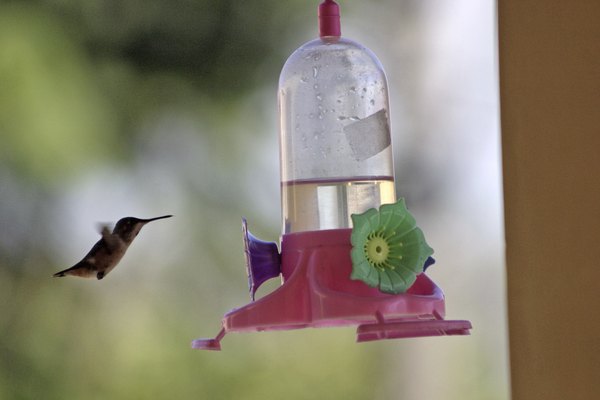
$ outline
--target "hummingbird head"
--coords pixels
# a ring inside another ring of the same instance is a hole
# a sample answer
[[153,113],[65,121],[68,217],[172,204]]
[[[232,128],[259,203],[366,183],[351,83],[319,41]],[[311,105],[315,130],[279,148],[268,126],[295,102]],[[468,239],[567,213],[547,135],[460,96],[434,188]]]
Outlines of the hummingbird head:
[[137,235],[140,231],[143,226],[148,223],[155,220],[167,218],[172,217],[172,214],[148,219],[143,219],[132,217],[127,217],[120,219],[116,224],[113,233],[119,236],[123,240],[129,244]]

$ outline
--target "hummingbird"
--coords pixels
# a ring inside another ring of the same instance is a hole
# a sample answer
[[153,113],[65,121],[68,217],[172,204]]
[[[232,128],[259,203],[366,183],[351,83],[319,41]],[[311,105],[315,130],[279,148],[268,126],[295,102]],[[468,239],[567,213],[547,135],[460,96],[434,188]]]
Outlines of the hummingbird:
[[91,278],[95,277],[99,280],[103,279],[121,260],[129,246],[138,234],[143,226],[152,221],[172,217],[172,215],[165,215],[163,216],[147,219],[141,219],[133,217],[126,217],[119,220],[111,233],[107,226],[103,226],[100,233],[102,237],[85,256],[83,259],[73,266],[54,274],[53,277],[63,277],[67,275],[77,276],[87,278]]

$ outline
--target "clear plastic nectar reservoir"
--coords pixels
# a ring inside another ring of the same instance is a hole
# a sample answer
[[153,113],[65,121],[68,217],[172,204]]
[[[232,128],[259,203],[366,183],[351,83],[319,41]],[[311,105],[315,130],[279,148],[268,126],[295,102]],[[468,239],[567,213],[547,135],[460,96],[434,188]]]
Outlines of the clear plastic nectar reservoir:
[[[335,15],[325,15],[320,8],[321,37],[303,45],[288,58],[280,75],[279,90],[281,190],[283,233],[351,227],[351,214],[363,212],[370,208],[377,208],[382,204],[395,202],[395,195],[387,82],[382,66],[374,54],[362,45],[339,36],[339,12],[336,32]],[[334,20],[333,32],[327,23]]]

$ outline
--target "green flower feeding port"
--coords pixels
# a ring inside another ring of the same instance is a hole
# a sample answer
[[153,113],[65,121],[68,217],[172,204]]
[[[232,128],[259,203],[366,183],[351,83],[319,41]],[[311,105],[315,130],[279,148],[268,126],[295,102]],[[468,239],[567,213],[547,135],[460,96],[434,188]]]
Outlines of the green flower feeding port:
[[[339,7],[335,1],[325,0],[319,6],[319,37],[303,45],[290,56],[282,70],[279,85],[282,235],[279,250],[276,243],[259,240],[251,234],[243,219],[243,235],[251,302],[224,315],[221,329],[215,338],[193,340],[192,348],[220,351],[220,343],[226,333],[338,326],[357,326],[358,342],[397,338],[469,334],[471,322],[459,320],[445,320],[445,299],[441,290],[424,272],[433,262],[433,250],[402,199],[396,201],[392,155],[387,82],[382,66],[372,52],[356,42],[341,37]],[[278,289],[255,301],[255,292],[264,281],[280,276],[282,284]]]
[[378,287],[383,293],[397,294],[406,292],[415,282],[417,275],[423,272],[426,262],[433,253],[433,249],[428,246],[422,231],[416,225],[416,221],[406,208],[404,198],[395,203],[382,205],[379,210],[371,209],[360,215],[353,214],[351,218],[354,226],[351,237],[352,248],[351,255],[353,269],[350,279],[358,279],[373,287]]

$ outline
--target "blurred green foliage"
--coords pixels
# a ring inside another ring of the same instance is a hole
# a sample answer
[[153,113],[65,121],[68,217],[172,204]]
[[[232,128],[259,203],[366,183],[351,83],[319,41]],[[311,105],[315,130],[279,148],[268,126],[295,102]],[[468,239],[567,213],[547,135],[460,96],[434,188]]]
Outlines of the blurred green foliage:
[[0,99],[0,127],[3,144],[1,151],[2,159],[15,169],[42,181],[58,176],[62,176],[81,167],[106,158],[115,144],[117,134],[110,102],[100,93],[93,68],[77,46],[71,42],[57,19],[35,9],[6,6],[0,14],[0,85],[2,92]]
[[63,1],[11,1],[0,6],[0,128],[3,134],[2,159],[12,167],[42,181],[92,167],[102,160],[129,157],[131,136],[136,134],[135,128],[147,115],[167,106],[193,108],[201,98],[221,109],[234,105],[251,90],[276,76],[287,49],[279,45],[284,36],[278,32],[293,32],[295,18],[284,18],[287,13],[295,14],[302,2],[266,1],[256,4],[216,1],[159,0],[143,1]]
[[[414,398],[419,388],[443,386],[448,398],[501,399],[508,393],[498,358],[496,335],[471,339],[433,339],[438,343],[402,341],[355,345],[353,329],[327,329],[226,336],[221,354],[190,350],[191,339],[217,334],[223,312],[248,302],[239,216],[246,215],[254,234],[275,241],[279,234],[279,199],[276,112],[276,79],[286,57],[303,42],[316,35],[316,4],[300,0],[236,2],[211,0],[22,0],[0,2],[0,399],[160,399],[164,398],[253,399],[335,399]],[[166,213],[176,214],[172,221],[145,228],[117,269],[106,280],[50,279],[52,273],[75,263],[98,238],[94,223],[115,221],[126,215],[149,217]],[[397,3],[380,1],[361,6],[348,0],[343,17],[376,32],[389,31],[401,19],[409,28],[423,11],[419,1],[398,6],[406,13],[386,12]],[[412,158],[398,170],[428,188],[427,177],[418,174],[423,165],[410,168]],[[392,35],[383,43],[394,52]],[[456,369],[455,356],[468,368]],[[278,286],[271,281],[259,294]],[[428,376],[432,367],[438,366],[436,377]],[[426,351],[429,346],[447,351]]]

